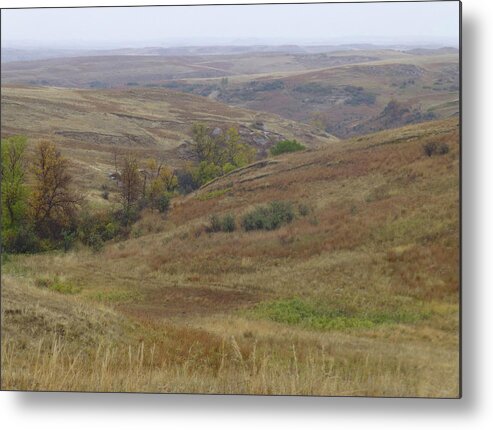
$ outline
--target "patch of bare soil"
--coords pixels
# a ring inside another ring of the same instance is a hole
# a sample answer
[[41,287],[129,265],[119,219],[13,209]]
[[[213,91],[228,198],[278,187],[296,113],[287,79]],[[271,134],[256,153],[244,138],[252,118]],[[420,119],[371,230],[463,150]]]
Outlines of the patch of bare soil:
[[118,309],[124,313],[133,317],[159,319],[196,316],[203,316],[234,311],[246,307],[251,306],[260,301],[258,296],[249,292],[207,287],[170,287],[152,291],[147,294],[143,300],[136,303],[118,305]]

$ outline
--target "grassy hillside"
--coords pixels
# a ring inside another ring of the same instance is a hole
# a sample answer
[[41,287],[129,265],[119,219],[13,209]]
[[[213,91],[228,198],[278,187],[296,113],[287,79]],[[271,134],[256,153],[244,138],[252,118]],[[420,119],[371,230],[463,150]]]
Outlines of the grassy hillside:
[[[139,55],[132,51],[103,56],[67,58],[6,63],[2,69],[2,82],[12,84],[89,88],[132,88],[163,87],[216,99],[233,106],[274,113],[287,119],[309,123],[339,137],[346,137],[368,133],[375,130],[373,118],[378,117],[390,100],[395,99],[421,111],[423,117],[416,117],[413,122],[422,122],[427,119],[449,117],[458,113],[459,61],[457,50],[449,49],[403,51],[388,49],[354,49],[346,51],[306,52],[245,52],[234,54],[227,52],[223,55],[185,55],[163,56],[152,50]],[[397,128],[407,121],[396,118],[390,125]],[[378,129],[389,128],[381,125]]]
[[[340,137],[346,137],[365,134],[373,130],[369,127],[361,126],[381,113],[389,101],[395,100],[421,110],[423,114],[430,113],[437,118],[447,118],[458,113],[459,68],[458,63],[458,55],[447,54],[435,56],[417,56],[409,55],[375,61],[369,61],[318,68],[300,73],[280,73],[251,76],[231,77],[227,88],[217,90],[212,95],[232,105],[269,111],[290,119],[312,123],[325,130]],[[214,81],[209,79],[208,85],[198,80],[188,80],[190,86],[182,85],[182,89],[208,95],[207,90]],[[402,125],[397,119],[392,126],[397,127]],[[175,80],[173,84],[180,89]]]
[[[2,68],[2,82],[7,83],[19,83],[33,85],[43,85],[94,88],[123,86],[133,83],[141,85],[161,83],[171,79],[208,78],[280,72],[296,72],[331,66],[394,58],[406,57],[406,53],[390,50],[351,51],[318,53],[262,52],[249,47],[243,53],[240,48],[235,52],[213,55],[207,53],[194,55],[187,54],[186,49],[177,49],[174,55],[160,55],[159,51],[133,50],[110,51],[105,55],[56,58],[30,61],[6,62]],[[73,74],[74,70],[83,70],[84,73]]]
[[339,140],[308,125],[284,119],[276,115],[232,107],[203,97],[176,92],[168,89],[141,89],[85,90],[61,88],[4,86],[2,90],[1,105],[2,111],[1,128],[2,138],[16,134],[27,135],[33,144],[37,139],[48,138],[61,146],[64,152],[76,165],[75,169],[80,187],[87,191],[97,189],[107,178],[108,173],[114,170],[113,151],[133,150],[143,158],[150,156],[164,156],[168,163],[176,167],[184,164],[190,157],[189,151],[192,123],[203,122],[209,126],[238,127],[242,140],[256,148],[259,154],[265,154],[270,146],[282,139],[298,139],[309,147],[327,146]]
[[[107,244],[99,254],[82,248],[66,253],[8,256],[2,266],[2,389],[58,389],[244,393],[456,397],[458,393],[459,183],[459,131],[457,118],[393,130],[334,143],[326,147],[270,158],[211,182],[193,194],[175,199],[167,216],[148,213],[133,228],[131,240]],[[295,219],[275,230],[244,231],[240,219],[254,208],[275,201],[290,201]],[[237,228],[232,232],[210,232],[210,216],[233,214]],[[427,156],[422,149],[429,142],[448,146],[448,153]]]

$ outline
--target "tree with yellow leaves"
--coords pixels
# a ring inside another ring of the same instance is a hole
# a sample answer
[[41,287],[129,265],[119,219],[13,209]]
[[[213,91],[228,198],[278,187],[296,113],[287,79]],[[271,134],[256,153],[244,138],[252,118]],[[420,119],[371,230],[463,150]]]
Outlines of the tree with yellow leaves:
[[163,212],[167,209],[169,202],[169,194],[176,190],[178,184],[178,180],[173,170],[169,166],[165,165],[163,160],[149,159],[146,164],[147,169],[146,172],[146,179],[149,178],[149,186],[145,193],[151,207]]
[[137,159],[135,155],[131,153],[128,153],[123,156],[121,171],[121,183],[120,194],[124,212],[127,216],[132,211],[142,193],[141,188],[142,179],[140,173]]
[[55,240],[61,237],[63,231],[73,226],[77,208],[82,203],[82,197],[72,190],[72,177],[69,172],[69,161],[61,155],[55,144],[49,141],[42,141],[36,146],[33,166],[34,180],[30,202],[32,216],[37,234],[41,237]]

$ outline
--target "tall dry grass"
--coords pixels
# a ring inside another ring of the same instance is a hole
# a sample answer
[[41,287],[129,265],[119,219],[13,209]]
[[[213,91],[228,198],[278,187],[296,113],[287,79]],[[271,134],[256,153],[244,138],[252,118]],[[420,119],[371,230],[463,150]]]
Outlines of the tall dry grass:
[[[187,393],[267,394],[290,395],[383,396],[409,396],[454,397],[458,395],[458,386],[454,381],[452,368],[427,380],[417,376],[418,370],[403,358],[387,357],[367,352],[357,354],[345,352],[343,357],[336,353],[330,353],[321,348],[312,348],[299,351],[294,343],[286,347],[283,355],[269,354],[258,347],[254,340],[246,353],[234,337],[223,339],[217,355],[212,361],[204,362],[199,352],[194,351],[193,345],[181,360],[171,360],[154,344],[124,345],[98,344],[87,354],[73,353],[63,339],[55,337],[39,339],[37,348],[27,351],[20,351],[14,339],[4,338],[2,342],[2,389],[10,390],[134,392]],[[448,379],[439,384],[439,377]]]

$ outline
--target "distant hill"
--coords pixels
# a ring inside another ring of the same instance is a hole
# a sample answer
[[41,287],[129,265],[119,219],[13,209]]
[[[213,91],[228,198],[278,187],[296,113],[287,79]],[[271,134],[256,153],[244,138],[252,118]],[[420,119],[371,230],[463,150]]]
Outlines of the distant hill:
[[368,131],[364,123],[380,114],[391,99],[425,112],[424,120],[432,117],[445,118],[458,113],[459,79],[458,50],[453,48],[378,49],[374,46],[339,46],[337,50],[332,47],[264,46],[221,46],[223,47],[146,48],[99,51],[93,55],[59,58],[4,63],[2,69],[2,82],[17,85],[66,87],[91,89],[126,88],[132,89],[163,88],[189,93],[217,100],[232,106],[274,113],[287,119],[309,123],[322,131],[343,138]]
[[414,55],[438,53],[450,53],[458,50],[454,48],[430,48],[393,45],[353,44],[329,45],[287,45],[267,45],[253,44],[251,45],[229,45],[207,46],[184,46],[168,47],[154,46],[134,48],[115,48],[111,49],[105,48],[73,48],[21,47],[2,47],[1,54],[2,63],[17,61],[28,61],[55,58],[90,56],[124,55],[145,56],[149,55],[158,56],[231,55],[240,54],[265,53],[288,53],[292,54],[307,53],[320,53],[342,51],[373,51],[385,49],[406,50]]

